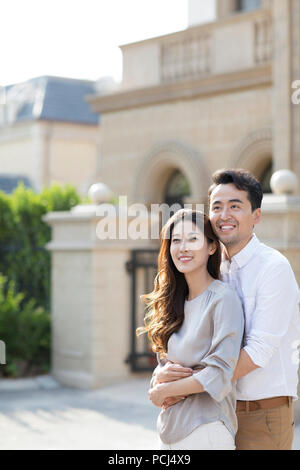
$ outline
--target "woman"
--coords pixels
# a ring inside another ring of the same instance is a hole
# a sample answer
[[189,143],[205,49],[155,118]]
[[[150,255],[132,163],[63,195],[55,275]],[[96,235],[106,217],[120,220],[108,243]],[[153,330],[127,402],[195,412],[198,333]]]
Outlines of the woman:
[[[233,289],[219,280],[219,271],[221,259],[220,244],[213,231],[208,217],[200,212],[182,209],[172,216],[162,230],[161,245],[158,261],[158,272],[152,294],[142,296],[148,307],[144,328],[138,330],[138,334],[146,331],[161,364],[174,363],[169,376],[164,370],[164,383],[160,383],[160,376],[158,371],[156,383],[149,391],[150,398],[156,406],[163,407],[158,419],[158,427],[161,449],[222,449],[235,450],[234,439],[237,428],[237,422],[235,412],[235,395],[232,385],[232,376],[239,356],[244,326],[243,314],[241,302]],[[186,368],[186,377],[176,380],[176,364],[180,364]],[[168,406],[171,399],[175,404]]]

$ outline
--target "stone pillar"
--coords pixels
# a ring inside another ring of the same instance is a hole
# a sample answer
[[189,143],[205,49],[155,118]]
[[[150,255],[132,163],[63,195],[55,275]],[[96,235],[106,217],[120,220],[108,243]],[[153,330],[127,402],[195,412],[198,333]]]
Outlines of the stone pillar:
[[[149,240],[118,240],[114,239],[100,240],[97,235],[99,227],[99,206],[76,206],[69,212],[55,212],[47,214],[44,219],[52,228],[52,240],[46,247],[51,251],[52,265],[52,305],[51,309],[52,321],[52,372],[55,378],[66,386],[89,389],[96,388],[124,380],[132,375],[125,361],[130,351],[130,278],[126,270],[126,263],[130,258],[130,250],[138,248],[149,248],[153,246]],[[116,225],[128,222],[127,215],[119,211]]]
[[273,126],[274,132],[273,149],[274,167],[276,171],[282,168],[287,168],[294,171],[300,178],[300,105],[293,104],[292,99],[292,95],[294,91],[292,87],[293,82],[300,79],[300,4],[299,0],[273,0],[274,53],[273,64]]

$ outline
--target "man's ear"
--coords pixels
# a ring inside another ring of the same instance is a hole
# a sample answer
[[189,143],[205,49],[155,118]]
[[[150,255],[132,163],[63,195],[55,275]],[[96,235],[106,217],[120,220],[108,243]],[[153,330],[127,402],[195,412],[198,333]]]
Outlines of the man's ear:
[[253,221],[254,225],[257,225],[261,220],[261,218],[262,212],[260,208],[256,209],[253,213]]

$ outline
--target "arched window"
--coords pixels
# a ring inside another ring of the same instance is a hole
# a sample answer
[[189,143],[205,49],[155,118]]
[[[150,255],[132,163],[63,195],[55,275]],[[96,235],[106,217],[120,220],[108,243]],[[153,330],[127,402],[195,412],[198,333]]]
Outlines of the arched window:
[[172,174],[167,183],[165,189],[165,200],[164,202],[170,206],[174,204],[180,204],[182,208],[184,205],[184,197],[190,196],[190,189],[188,181],[181,171],[175,170]]
[[261,7],[261,0],[237,0],[237,11],[249,11],[257,9]]
[[271,160],[260,174],[258,178],[261,184],[263,191],[264,194],[268,194],[272,192],[270,185],[270,181],[273,173],[273,164],[272,160]]

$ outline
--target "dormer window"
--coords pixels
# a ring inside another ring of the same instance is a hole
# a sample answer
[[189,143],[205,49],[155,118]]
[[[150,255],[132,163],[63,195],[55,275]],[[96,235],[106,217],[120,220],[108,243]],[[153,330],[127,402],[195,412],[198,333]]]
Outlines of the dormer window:
[[261,0],[237,0],[237,11],[249,11],[257,9],[261,7]]

